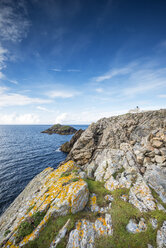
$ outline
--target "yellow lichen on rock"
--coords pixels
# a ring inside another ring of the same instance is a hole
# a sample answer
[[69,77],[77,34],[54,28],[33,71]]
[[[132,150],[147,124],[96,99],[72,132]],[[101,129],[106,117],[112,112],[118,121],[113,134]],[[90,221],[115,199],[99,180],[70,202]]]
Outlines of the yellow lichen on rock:
[[[51,216],[52,215],[64,215],[68,213],[75,213],[83,209],[87,203],[89,195],[89,192],[87,184],[85,181],[77,176],[76,175],[73,170],[78,168],[72,160],[60,166],[58,169],[53,171],[48,168],[43,171],[45,172],[50,171],[43,181],[39,191],[34,193],[31,200],[28,202],[26,211],[25,216],[21,216],[15,229],[15,234],[11,236],[11,240],[15,239],[15,235],[20,224],[23,221],[28,217],[31,217],[34,213],[39,212],[45,211],[46,213],[44,217],[40,223],[32,233],[24,238],[19,244],[20,247],[35,239],[39,234],[39,233],[44,227]],[[13,244],[9,242],[7,247],[11,248]]]

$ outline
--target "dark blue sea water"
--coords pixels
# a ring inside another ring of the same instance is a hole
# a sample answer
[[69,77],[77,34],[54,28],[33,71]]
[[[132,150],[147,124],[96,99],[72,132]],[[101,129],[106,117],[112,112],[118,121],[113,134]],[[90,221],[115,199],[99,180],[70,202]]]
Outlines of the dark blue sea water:
[[[19,194],[25,187],[32,178],[39,173],[48,166],[56,168],[58,164],[66,158],[66,154],[60,151],[59,148],[63,143],[71,139],[72,135],[61,135],[55,134],[49,135],[40,132],[51,126],[46,125],[25,125],[21,126],[17,125],[10,126],[4,125],[0,125],[0,216],[10,204]],[[72,125],[77,129],[81,128],[85,129],[89,126],[85,126]]]

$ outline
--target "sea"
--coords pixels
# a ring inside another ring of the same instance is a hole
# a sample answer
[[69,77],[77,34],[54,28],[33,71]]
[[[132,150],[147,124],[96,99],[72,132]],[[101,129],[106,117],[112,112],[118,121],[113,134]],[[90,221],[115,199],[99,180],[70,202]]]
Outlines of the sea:
[[[0,125],[0,215],[2,214],[18,195],[19,195],[29,182],[34,177],[43,170],[48,167],[56,168],[59,164],[61,162],[66,158],[67,154],[60,151],[60,146],[67,141],[71,139],[72,135],[62,135],[54,134],[50,135],[45,133],[40,132],[47,129],[51,126],[49,125]],[[71,125],[77,129],[86,129],[89,125]]]

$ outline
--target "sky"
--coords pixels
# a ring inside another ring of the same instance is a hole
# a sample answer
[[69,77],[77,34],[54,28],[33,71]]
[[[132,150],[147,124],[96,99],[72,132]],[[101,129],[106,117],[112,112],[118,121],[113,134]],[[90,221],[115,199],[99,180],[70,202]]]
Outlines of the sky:
[[52,124],[56,123],[69,124],[88,124],[101,118],[126,113],[137,106],[142,110],[149,110],[166,108],[166,5],[166,0],[62,0],[0,0],[0,124]]

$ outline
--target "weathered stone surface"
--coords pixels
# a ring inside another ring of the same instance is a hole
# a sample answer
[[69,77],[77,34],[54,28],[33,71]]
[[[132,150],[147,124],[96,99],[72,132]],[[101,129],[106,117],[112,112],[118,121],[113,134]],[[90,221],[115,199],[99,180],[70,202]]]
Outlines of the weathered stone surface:
[[60,150],[64,152],[69,153],[76,142],[80,137],[81,135],[84,131],[85,130],[79,129],[73,136],[70,141],[65,143],[61,145]]
[[157,239],[156,240],[157,244],[157,248],[165,248],[166,246],[166,222],[165,220],[160,230],[157,231]]
[[107,214],[106,213],[105,218],[103,218],[101,217],[96,220],[95,223],[93,223],[89,221],[84,219],[77,222],[76,225],[76,229],[70,232],[69,239],[67,246],[67,248],[94,248],[95,246],[95,238],[96,238],[103,235],[112,235],[113,231],[112,224],[111,215]]
[[153,197],[149,188],[141,177],[142,176],[138,177],[136,182],[133,187],[131,187],[129,194],[129,202],[133,204],[136,207],[142,212],[145,212],[149,210],[154,210],[156,209],[156,205]]
[[107,195],[103,198],[108,202],[112,202],[114,199],[112,195]]
[[158,210],[166,212],[166,209],[159,203],[157,204]]
[[136,221],[131,219],[126,227],[127,231],[131,233],[138,233],[144,231],[146,231],[147,227],[144,219],[142,217],[138,224],[135,222]]
[[59,232],[58,234],[52,242],[50,246],[50,248],[56,248],[57,246],[60,242],[65,236],[67,232],[67,228],[69,224],[70,220],[70,218]]
[[[149,111],[141,113],[133,114],[127,114],[119,116],[116,116],[108,118],[104,118],[95,123],[93,123],[88,127],[75,144],[72,149],[69,155],[68,154],[68,159],[73,159],[79,164],[83,165],[91,162],[95,155],[105,148],[118,149],[120,148],[120,144],[124,142],[132,144],[130,141],[134,141],[133,144],[137,144],[141,142],[143,138],[149,135],[152,131],[160,128],[164,128],[166,125],[166,110],[165,109],[157,111]],[[160,135],[159,139],[161,143],[165,142],[165,137],[161,134],[156,132],[155,136],[156,135]]]
[[[42,182],[39,187],[33,189],[34,191],[27,195],[32,197],[28,199],[24,193],[25,200],[22,207],[18,209],[18,213],[16,213],[16,221],[10,223],[11,236],[9,242],[15,237],[14,235],[17,231],[17,229],[20,223],[25,220],[28,216],[32,216],[36,211],[46,211],[46,214],[43,219],[34,231],[29,235],[24,238],[19,244],[20,247],[24,245],[30,241],[35,239],[39,234],[41,230],[45,225],[50,217],[54,214],[55,215],[64,215],[70,213],[75,213],[82,210],[88,202],[89,194],[87,183],[75,175],[73,170],[78,169],[73,162],[69,161],[68,163],[61,165],[58,169],[54,170],[50,168],[46,169],[42,174]],[[5,237],[3,235],[6,229],[4,222],[6,223],[8,219],[6,219],[6,212],[1,218],[1,231],[2,229],[1,243]],[[13,210],[13,206],[11,206],[10,212],[14,211]]]
[[155,165],[151,164],[147,169],[144,175],[144,179],[150,187],[154,189],[164,203],[166,203],[166,167],[164,166]]
[[157,219],[153,218],[149,220],[151,221],[150,222],[154,230],[155,229],[156,229],[158,225]]

